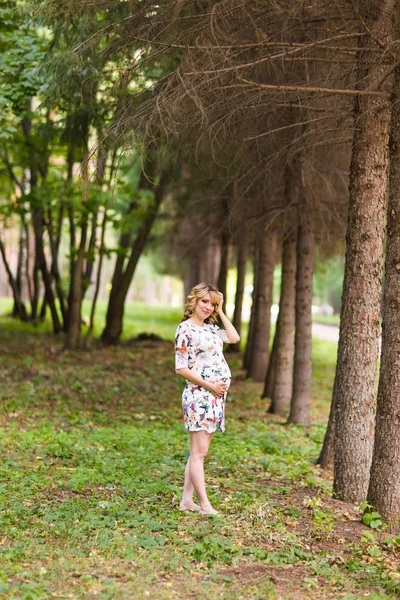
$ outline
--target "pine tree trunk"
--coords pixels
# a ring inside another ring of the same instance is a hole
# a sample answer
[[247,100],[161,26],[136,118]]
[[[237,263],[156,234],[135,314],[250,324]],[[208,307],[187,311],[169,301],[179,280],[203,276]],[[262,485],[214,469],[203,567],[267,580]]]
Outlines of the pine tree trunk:
[[78,347],[81,330],[81,316],[82,294],[82,281],[84,258],[86,246],[87,234],[87,217],[84,217],[81,228],[81,238],[77,256],[74,262],[73,275],[71,286],[67,338],[66,343],[66,347],[70,349],[74,349]]
[[23,226],[25,231],[26,243],[26,250],[24,270],[25,277],[27,284],[29,301],[32,307],[33,299],[33,293],[31,281],[30,270],[29,266],[30,264],[30,258],[29,254],[30,240],[29,230],[24,217],[23,218]]
[[[246,233],[244,229],[237,250],[237,278],[235,298],[235,305],[233,319],[233,324],[239,335],[241,334],[242,316],[242,309],[244,293],[247,258],[247,246]],[[230,352],[240,352],[240,341],[236,344],[232,344],[229,346]]]
[[37,268],[41,271],[45,290],[46,301],[51,313],[54,333],[58,334],[61,330],[61,326],[52,287],[52,278],[48,269],[44,250],[43,235],[43,214],[41,208],[36,208],[33,212],[33,225],[35,237],[35,254],[37,262]]
[[293,390],[288,423],[308,425],[310,421],[310,409],[312,374],[312,299],[313,277],[314,247],[314,237],[309,209],[305,208],[302,214],[303,220],[298,229],[297,255],[296,292],[295,325],[295,348],[293,372]]
[[220,224],[216,214],[208,213],[202,224],[196,224],[196,228],[202,227],[204,231],[201,241],[202,252],[201,257],[196,253],[195,257],[194,266],[195,270],[198,274],[195,285],[201,282],[217,285],[221,262],[221,236],[216,233]]
[[187,261],[185,266],[184,279],[184,302],[186,302],[186,299],[190,293],[191,289],[200,282],[199,263],[197,257],[190,257]]
[[279,327],[279,336],[277,344],[275,374],[271,405],[268,412],[283,415],[289,407],[292,393],[293,362],[294,350],[295,312],[295,304],[296,262],[296,235],[290,234],[283,243],[282,264],[282,272],[281,291],[279,309],[280,320]]
[[[341,321],[335,387],[336,425],[335,429],[334,494],[344,501],[357,502],[364,500],[367,494],[374,436],[374,419],[376,391],[376,382],[383,258],[383,243],[387,196],[388,154],[388,143],[390,116],[390,101],[381,97],[359,96],[355,104],[355,126],[350,173],[348,230]],[[357,84],[360,89],[375,89],[377,85],[381,91],[391,91],[392,78],[389,72],[390,66],[381,61],[370,61],[369,54],[362,49],[376,46],[376,38],[388,47],[393,41],[393,14],[395,0],[383,2],[376,0],[368,3],[368,11],[360,15],[365,21],[365,26],[371,33],[360,38],[358,55]]]
[[[64,331],[67,332],[69,327],[69,319],[70,307],[72,300],[72,284],[74,276],[75,255],[76,249],[76,232],[73,207],[71,201],[67,205],[67,210],[69,226],[69,287],[67,299],[67,303],[66,318],[64,318]],[[72,186],[73,168],[75,161],[75,148],[72,143],[68,146],[67,157],[67,170],[66,187],[67,189]]]
[[42,302],[39,313],[39,317],[40,321],[44,322],[46,318],[47,309],[47,305],[46,294],[44,293],[43,297]]
[[217,287],[219,291],[223,294],[224,298],[224,302],[223,309],[226,310],[227,283],[228,272],[229,264],[230,242],[230,235],[228,230],[224,229],[221,235],[221,256],[220,265],[217,283]]
[[[88,229],[88,197],[89,175],[88,170],[89,152],[87,143],[88,123],[86,120],[84,123],[85,130],[84,151],[82,163],[82,182],[83,186],[82,195],[82,205],[81,210],[83,211],[81,227],[81,234],[79,246],[76,258],[73,262],[71,277],[69,300],[68,323],[66,346],[69,350],[77,348],[80,341],[81,327],[81,312],[83,293],[83,288],[82,281]],[[73,234],[75,237],[75,229]]]
[[[26,246],[27,242],[26,237],[26,232],[21,221],[20,228],[20,233],[18,253],[17,273],[16,275],[15,282],[19,297],[21,301],[22,295],[22,279],[24,259],[24,255],[26,251]],[[25,309],[25,315],[23,318],[20,313],[21,305],[16,303],[15,298],[14,299],[13,316],[18,316],[26,320],[27,315]]]
[[20,293],[18,289],[17,283],[12,273],[11,269],[7,260],[6,255],[5,248],[1,239],[0,241],[0,251],[7,274],[9,281],[9,283],[13,293],[15,315],[19,317],[22,320],[27,320],[27,314],[25,306],[21,299]]
[[94,326],[94,319],[97,301],[99,293],[101,280],[101,276],[104,257],[105,245],[105,237],[107,220],[108,220],[107,206],[105,206],[104,211],[101,229],[100,245],[99,252],[99,259],[97,271],[95,289],[92,304],[90,316],[89,327],[85,341],[85,347],[89,348],[92,342]]
[[[333,400],[332,400],[329,417],[327,428],[324,438],[323,445],[319,456],[317,462],[323,469],[329,470],[333,470],[334,460],[334,449],[335,427],[335,419],[336,411]],[[335,398],[335,392],[333,392],[333,398]]]
[[267,398],[265,397],[272,399],[273,392],[274,388],[277,358],[277,353],[279,340],[280,320],[280,316],[278,312],[278,315],[275,328],[275,333],[272,348],[268,365],[268,368],[263,392],[261,398]]
[[256,311],[256,303],[258,295],[258,277],[259,271],[258,267],[259,257],[258,247],[256,246],[253,253],[253,280],[252,301],[249,325],[247,337],[245,350],[243,360],[243,368],[247,371],[251,360],[253,348],[254,334],[254,327]]
[[252,350],[248,368],[247,376],[256,381],[264,381],[268,366],[271,311],[273,284],[273,275],[276,262],[276,258],[278,239],[278,230],[275,228],[266,232],[262,237],[260,245],[260,254],[258,268],[259,271],[257,289],[257,297],[255,301],[255,306],[256,310],[254,324],[254,334],[252,345]]
[[[61,276],[58,265],[58,254],[60,242],[61,232],[57,231],[56,236],[54,236],[54,232],[51,206],[48,211],[47,222],[47,228],[52,261],[51,264],[51,274],[55,283],[55,287],[58,299],[63,322],[63,331],[66,327],[66,322],[68,318]],[[63,208],[61,205],[58,222],[58,231],[61,227],[60,220],[62,221]]]
[[[391,132],[389,149],[390,155],[389,200],[387,223],[387,239],[383,304],[383,318],[381,362],[376,419],[375,440],[368,496],[368,502],[373,505],[389,524],[391,530],[398,531],[400,523],[400,449],[399,426],[400,404],[400,204],[400,186],[400,107],[397,97],[394,97],[392,107]],[[400,66],[395,70],[395,81],[394,88],[397,92],[400,88]],[[398,9],[397,24],[400,17],[400,9]]]
[[91,225],[91,232],[87,250],[87,254],[86,267],[83,274],[82,281],[82,300],[84,299],[85,295],[91,284],[92,275],[94,266],[94,258],[95,254],[96,242],[98,219],[98,207],[92,212]]
[[31,305],[31,320],[36,322],[38,311],[40,292],[39,269],[37,256],[35,251],[35,256],[33,268],[33,274],[32,278],[33,286],[33,291]]

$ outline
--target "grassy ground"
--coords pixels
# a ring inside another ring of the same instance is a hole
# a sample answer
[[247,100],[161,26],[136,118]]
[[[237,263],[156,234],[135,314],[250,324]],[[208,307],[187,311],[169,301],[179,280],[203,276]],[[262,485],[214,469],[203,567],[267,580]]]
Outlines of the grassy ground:
[[318,314],[318,313],[313,315],[313,321],[318,323],[336,326],[340,326],[340,316],[335,314],[336,315],[326,315]]
[[273,600],[395,598],[400,588],[399,560],[395,549],[400,539],[390,539],[385,531],[374,532],[360,523],[361,513],[356,507],[331,499],[331,478],[315,466],[326,422],[334,369],[335,345],[318,341],[314,344],[313,427],[285,426],[282,420],[265,414],[269,402],[260,399],[260,385],[244,380],[238,355],[227,355],[235,376],[227,407],[227,432],[214,438],[206,468],[211,500],[221,513],[212,519],[177,510],[189,442],[181,424],[180,398],[182,383],[173,373],[173,348],[171,339],[181,311],[155,311],[136,306],[137,319],[147,319],[135,331],[147,330],[149,322],[168,339],[162,342],[127,342],[116,348],[95,347],[88,353],[63,353],[63,343],[45,332],[4,318],[0,320],[1,429],[0,532],[0,598],[32,600],[53,598],[100,599],[260,599]]

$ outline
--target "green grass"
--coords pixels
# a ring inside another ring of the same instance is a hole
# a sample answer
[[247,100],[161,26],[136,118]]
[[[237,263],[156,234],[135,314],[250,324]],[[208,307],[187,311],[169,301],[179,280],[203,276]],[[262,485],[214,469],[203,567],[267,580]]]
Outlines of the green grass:
[[[125,310],[122,340],[134,337],[143,332],[156,334],[166,339],[173,339],[176,327],[182,317],[183,310],[181,307],[175,308],[164,306],[150,305],[139,302],[127,302]],[[104,327],[107,307],[107,301],[98,301],[96,309],[94,332],[94,337],[99,337]],[[13,303],[11,299],[5,298],[0,298],[0,315],[8,315],[12,309]],[[38,330],[51,332],[50,317],[48,313],[46,322],[35,325],[28,326],[33,331]],[[91,309],[91,301],[84,300],[82,310],[82,317],[88,321]],[[83,335],[85,335],[87,327],[83,326]]]
[[[180,398],[182,383],[173,373],[173,347],[171,342],[138,342],[113,348],[94,347],[90,352],[64,352],[62,342],[37,328],[4,318],[0,320],[1,335],[0,444],[2,455],[0,493],[0,597],[12,600],[61,599],[174,599],[206,598],[286,600],[336,598],[394,598],[400,589],[399,562],[383,531],[366,536],[357,508],[331,499],[331,478],[315,466],[328,412],[336,352],[335,344],[319,341],[314,343],[313,427],[284,426],[283,420],[266,414],[268,401],[260,399],[261,385],[244,379],[238,355],[228,355],[234,377],[227,407],[227,432],[215,436],[207,463],[207,481],[211,500],[221,513],[214,519],[178,511],[184,465],[188,454],[188,437],[181,424]],[[135,305],[129,313],[144,321],[127,325],[127,338],[152,326],[155,332],[171,341],[181,312]]]
[[313,314],[313,322],[330,325],[340,326],[340,316],[336,314],[332,315]]

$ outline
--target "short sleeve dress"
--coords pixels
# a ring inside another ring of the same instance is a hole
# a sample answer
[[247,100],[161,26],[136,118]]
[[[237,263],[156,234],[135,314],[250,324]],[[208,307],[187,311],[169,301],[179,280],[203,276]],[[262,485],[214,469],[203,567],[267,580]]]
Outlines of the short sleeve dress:
[[[175,369],[188,368],[194,371],[203,379],[210,382],[222,381],[230,385],[231,379],[231,372],[223,354],[223,342],[229,341],[225,330],[214,324],[206,324],[199,326],[186,320],[177,327],[175,341]],[[182,396],[182,404],[185,430],[194,431],[204,430],[212,434],[217,430],[223,432],[225,428],[225,412],[226,392],[223,397],[218,398],[205,388],[187,381]]]

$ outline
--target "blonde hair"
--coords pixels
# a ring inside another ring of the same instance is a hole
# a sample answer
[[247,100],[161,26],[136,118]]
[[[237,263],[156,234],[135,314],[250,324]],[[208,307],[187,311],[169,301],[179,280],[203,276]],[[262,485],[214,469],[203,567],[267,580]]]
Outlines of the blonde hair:
[[218,314],[218,308],[221,301],[221,297],[216,287],[210,284],[201,283],[193,287],[188,297],[184,309],[183,321],[189,319],[193,315],[197,302],[210,293],[211,302],[214,306],[214,309],[210,316],[205,319],[205,323],[213,323],[217,320]]

